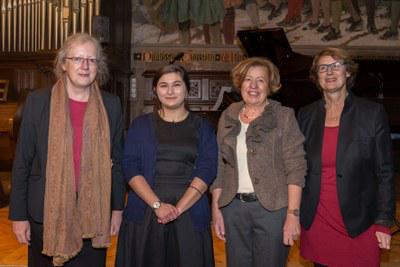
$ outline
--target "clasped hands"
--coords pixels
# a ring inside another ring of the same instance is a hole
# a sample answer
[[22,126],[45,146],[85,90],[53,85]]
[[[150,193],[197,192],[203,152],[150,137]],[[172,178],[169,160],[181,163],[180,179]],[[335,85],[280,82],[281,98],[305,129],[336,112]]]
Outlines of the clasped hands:
[[166,203],[162,202],[160,207],[159,208],[154,210],[155,214],[156,214],[158,223],[162,224],[166,224],[176,219],[180,216],[182,212],[180,208],[176,207],[173,205]]

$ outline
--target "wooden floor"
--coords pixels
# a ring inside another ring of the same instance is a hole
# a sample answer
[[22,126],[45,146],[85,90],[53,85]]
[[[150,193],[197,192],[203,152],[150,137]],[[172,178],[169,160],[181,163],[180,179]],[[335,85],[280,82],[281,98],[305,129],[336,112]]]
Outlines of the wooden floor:
[[[8,207],[0,208],[0,266],[27,266],[27,247],[18,244],[11,231],[11,223],[7,220],[8,212]],[[390,251],[384,251],[381,258],[381,267],[400,267],[400,233],[393,237],[392,248]],[[4,152],[7,151],[7,145],[4,140],[0,135],[0,181],[3,185],[5,191],[8,193],[10,189],[10,172],[2,170],[5,165],[4,163],[9,161]],[[310,267],[313,265],[300,257],[297,243],[290,251],[287,267]],[[214,238],[214,247],[216,267],[222,267],[226,266],[224,247],[224,243]],[[108,252],[107,259],[107,267],[112,267],[114,265],[116,238],[114,238],[112,245]],[[397,195],[396,199],[397,213],[397,218],[400,218],[400,175],[397,175],[396,180],[396,189]],[[400,160],[397,158],[397,168],[400,168],[399,164]]]
[[[0,209],[0,266],[26,266],[27,262],[27,247],[19,245],[11,232],[11,224],[7,219],[8,211],[8,207]],[[390,251],[383,251],[381,267],[400,267],[400,233],[393,237],[392,248]],[[311,267],[311,264],[300,257],[298,245],[295,245],[290,251],[288,263],[287,267]],[[224,243],[214,238],[214,247],[216,267],[222,267],[226,266],[224,250]],[[116,240],[114,237],[112,246],[109,250],[107,257],[107,267],[111,267],[114,266],[115,248]],[[2,181],[8,187],[8,184],[5,177],[10,175],[8,173],[0,172],[0,177],[3,177]],[[397,218],[400,218],[400,198],[397,196]],[[398,178],[397,185],[398,189],[400,182]]]

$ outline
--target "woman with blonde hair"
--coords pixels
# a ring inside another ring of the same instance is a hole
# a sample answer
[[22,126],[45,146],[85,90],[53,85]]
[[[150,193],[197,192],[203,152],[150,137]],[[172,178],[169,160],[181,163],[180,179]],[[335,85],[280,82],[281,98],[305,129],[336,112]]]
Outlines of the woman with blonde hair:
[[123,125],[121,108],[119,98],[100,90],[100,86],[104,84],[108,76],[108,72],[105,58],[98,40],[86,34],[78,34],[68,37],[57,55],[55,62],[55,72],[58,79],[52,88],[35,91],[28,96],[24,109],[12,175],[12,185],[9,217],[13,225],[13,230],[19,242],[28,245],[28,266],[105,266],[106,249],[111,243],[111,235],[117,234],[121,223],[125,189],[122,173],[120,158],[122,150]]
[[241,62],[232,70],[233,82],[240,91],[243,101],[231,104],[222,114],[219,122],[217,139],[219,146],[219,157],[217,177],[211,188],[213,198],[212,203],[212,210],[214,229],[218,238],[226,241],[227,263],[229,267],[285,266],[289,248],[300,235],[299,212],[301,195],[306,169],[303,146],[304,138],[299,129],[292,109],[283,106],[278,102],[267,98],[281,87],[278,69],[272,62],[263,58],[250,58]]

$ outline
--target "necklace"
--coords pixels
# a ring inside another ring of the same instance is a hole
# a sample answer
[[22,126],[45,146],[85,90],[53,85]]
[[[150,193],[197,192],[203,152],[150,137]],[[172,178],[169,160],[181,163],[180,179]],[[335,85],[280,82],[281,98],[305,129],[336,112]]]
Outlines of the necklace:
[[255,119],[255,118],[259,117],[262,112],[263,111],[257,111],[259,110],[253,111],[249,111],[244,105],[240,112],[243,117],[244,119],[245,117],[245,119],[250,121]]

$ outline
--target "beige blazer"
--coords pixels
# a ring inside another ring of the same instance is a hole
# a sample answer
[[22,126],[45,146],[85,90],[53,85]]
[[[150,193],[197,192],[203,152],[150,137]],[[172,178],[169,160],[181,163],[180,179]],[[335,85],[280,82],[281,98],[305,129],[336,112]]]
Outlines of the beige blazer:
[[[306,168],[305,153],[303,147],[304,137],[300,131],[292,109],[282,106],[278,101],[270,100],[268,104],[260,117],[251,122],[246,133],[248,168],[255,192],[262,206],[268,210],[276,210],[288,206],[288,183],[303,187]],[[220,208],[228,205],[236,195],[238,187],[238,171],[236,153],[236,142],[240,129],[239,113],[243,106],[244,102],[232,103],[222,114],[218,126],[217,140],[219,147],[218,175],[210,189],[223,188],[219,203]]]

